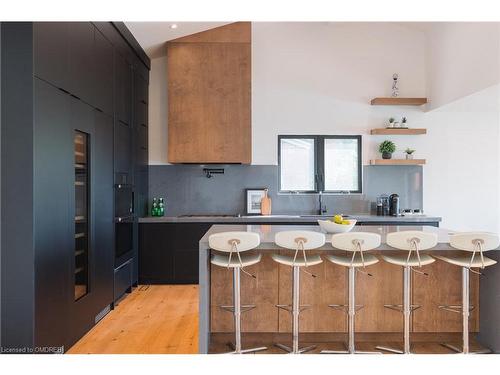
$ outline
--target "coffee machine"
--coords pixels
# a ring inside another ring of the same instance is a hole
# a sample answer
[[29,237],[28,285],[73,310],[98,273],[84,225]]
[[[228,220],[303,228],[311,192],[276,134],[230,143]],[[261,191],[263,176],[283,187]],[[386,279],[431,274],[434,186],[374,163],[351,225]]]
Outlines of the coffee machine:
[[399,195],[394,193],[389,196],[389,214],[392,216],[399,216],[400,214],[400,200]]

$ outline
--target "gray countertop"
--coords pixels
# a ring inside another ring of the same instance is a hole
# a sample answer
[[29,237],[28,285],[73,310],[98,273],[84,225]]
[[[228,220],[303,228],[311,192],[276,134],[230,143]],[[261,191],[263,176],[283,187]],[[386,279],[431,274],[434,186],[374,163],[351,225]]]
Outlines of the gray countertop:
[[[324,232],[319,226],[313,225],[284,225],[213,225],[200,240],[200,250],[204,250],[208,249],[208,239],[211,234],[232,231],[236,231],[253,232],[259,234],[261,242],[257,249],[270,250],[280,248],[274,243],[275,234],[280,231],[299,230],[305,230],[325,233],[326,239],[325,245],[317,250],[333,250],[331,244],[331,234]],[[450,230],[431,226],[421,226],[417,225],[413,226],[377,225],[361,227],[355,226],[351,232],[367,232],[376,233],[381,235],[381,246],[375,250],[393,250],[395,249],[386,244],[386,234],[393,232],[415,230],[427,232],[436,233],[438,237],[438,245],[429,251],[444,250],[454,250],[449,244],[449,236],[455,232]]]
[[[249,223],[314,223],[319,219],[331,218],[331,214],[322,216],[316,215],[270,215],[266,216],[262,215],[256,216],[204,216],[185,216],[145,217],[139,218],[139,223],[229,223],[233,224],[238,223],[244,224]],[[385,222],[417,223],[440,222],[442,217],[422,215],[395,216],[380,216],[365,214],[353,214],[345,216],[350,219],[355,219],[359,222],[366,222],[370,223]]]

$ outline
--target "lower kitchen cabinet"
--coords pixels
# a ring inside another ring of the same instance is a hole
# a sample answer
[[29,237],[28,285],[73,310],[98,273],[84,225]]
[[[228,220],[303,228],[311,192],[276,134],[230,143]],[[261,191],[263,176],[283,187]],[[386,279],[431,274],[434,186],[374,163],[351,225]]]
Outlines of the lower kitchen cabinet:
[[206,232],[211,227],[212,223],[141,223],[139,227],[139,283],[144,284],[198,284],[198,271],[199,241]]

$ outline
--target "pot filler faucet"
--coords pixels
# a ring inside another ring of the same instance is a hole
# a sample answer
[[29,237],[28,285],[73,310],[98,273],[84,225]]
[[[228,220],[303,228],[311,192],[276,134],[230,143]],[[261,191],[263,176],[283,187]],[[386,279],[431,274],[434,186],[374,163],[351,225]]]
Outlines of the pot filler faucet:
[[318,211],[318,215],[322,215],[327,213],[327,209],[326,205],[323,205],[322,198],[322,194],[321,190],[318,195],[318,202],[319,206]]

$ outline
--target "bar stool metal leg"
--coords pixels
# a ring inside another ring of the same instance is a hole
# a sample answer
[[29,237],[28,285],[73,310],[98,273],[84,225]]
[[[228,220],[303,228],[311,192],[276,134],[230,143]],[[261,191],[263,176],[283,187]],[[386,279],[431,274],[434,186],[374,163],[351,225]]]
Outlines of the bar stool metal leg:
[[265,350],[268,348],[266,347],[261,347],[246,349],[242,350],[241,339],[241,298],[241,275],[239,267],[233,267],[233,310],[235,333],[235,344],[230,346],[233,346],[234,351],[228,354],[241,354],[255,352]]
[[[306,347],[299,349],[299,319],[301,307],[300,306],[300,267],[294,265],[293,269],[292,292],[292,303],[291,310],[287,310],[292,314],[292,347],[279,343],[274,344],[281,349],[291,354],[300,354],[314,349],[316,345]],[[279,306],[277,307],[283,308],[283,306]]]
[[[403,269],[403,304],[401,312],[403,313],[404,319],[403,346],[403,350],[388,347],[380,346],[376,346],[377,349],[386,351],[398,354],[411,354],[410,345],[410,321],[412,309],[411,300],[411,267],[406,265]],[[393,308],[393,306],[388,305],[385,307]]]
[[[355,347],[355,320],[356,312],[358,309],[356,305],[355,296],[356,267],[349,267],[348,274],[348,304],[347,308],[348,320],[348,342],[345,351],[325,350],[321,351],[322,354],[382,354],[379,352],[357,351]],[[340,307],[337,305],[332,305],[332,307]]]
[[[462,349],[454,345],[447,343],[442,343],[441,345],[450,349],[458,353],[467,354],[484,354],[491,353],[491,350],[487,349],[476,351],[471,353],[469,345],[469,333],[470,305],[470,275],[469,268],[465,267],[462,267],[462,310],[461,312],[463,320],[462,321],[462,340],[463,342]],[[447,309],[455,312],[454,309]],[[446,308],[448,306],[442,306]]]

